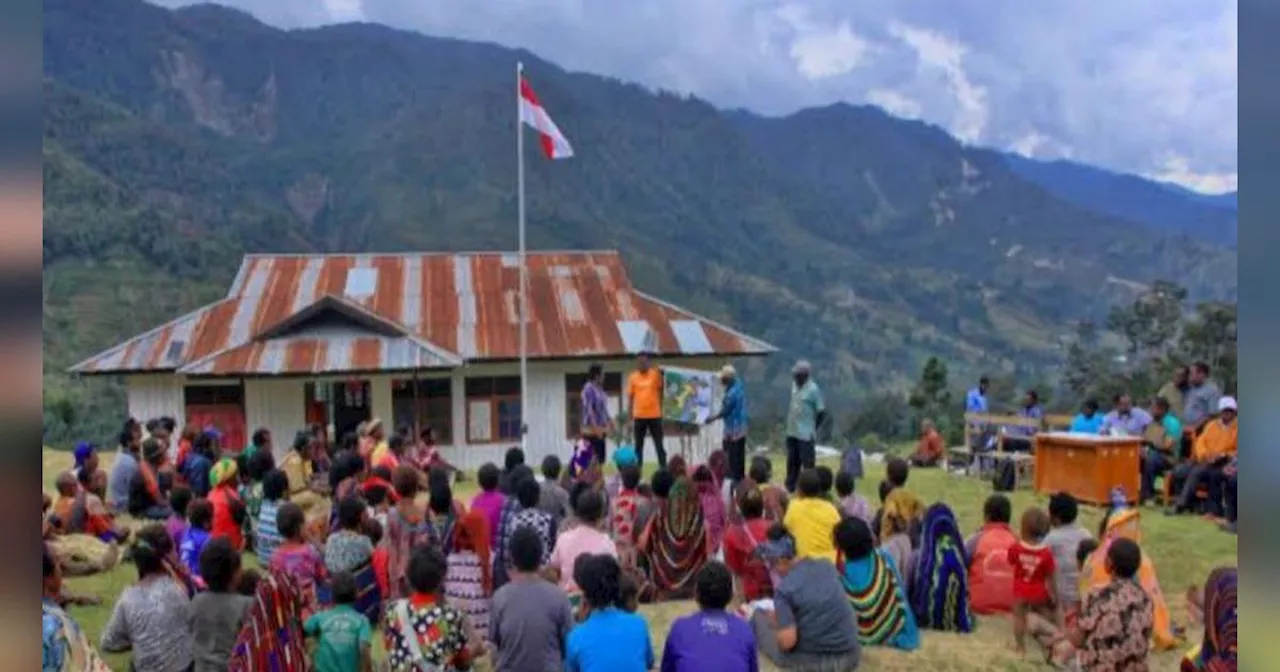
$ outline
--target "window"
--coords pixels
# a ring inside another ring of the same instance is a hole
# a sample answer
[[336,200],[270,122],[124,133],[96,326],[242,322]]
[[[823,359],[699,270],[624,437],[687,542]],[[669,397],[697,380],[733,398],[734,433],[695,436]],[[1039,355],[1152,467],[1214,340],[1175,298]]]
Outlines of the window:
[[437,443],[447,445],[453,443],[451,380],[446,378],[420,379],[416,381],[416,392],[414,380],[394,380],[392,384],[393,414],[395,427],[406,426],[414,428],[415,435],[427,426],[432,427]]
[[[565,378],[566,410],[566,426],[567,438],[573,439],[579,435],[582,414],[581,399],[581,393],[586,383],[587,374],[566,374]],[[605,373],[603,384],[606,394],[613,400],[620,399],[622,392],[622,373]],[[616,412],[615,404],[610,404],[612,412]]]
[[243,387],[238,384],[233,385],[187,385],[184,389],[184,406],[234,405],[243,407],[244,401]]
[[466,438],[468,443],[485,443],[520,439],[522,425],[520,392],[521,385],[519,376],[468,378],[465,383],[466,415],[467,419]]

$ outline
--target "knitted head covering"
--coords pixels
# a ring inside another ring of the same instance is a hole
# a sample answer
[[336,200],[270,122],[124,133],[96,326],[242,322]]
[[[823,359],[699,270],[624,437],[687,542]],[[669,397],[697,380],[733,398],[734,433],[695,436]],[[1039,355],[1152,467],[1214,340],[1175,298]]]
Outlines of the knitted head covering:
[[81,441],[76,444],[74,449],[75,469],[81,469],[96,450],[96,446],[92,443],[87,441]]
[[234,479],[237,474],[237,465],[234,459],[227,457],[223,457],[216,462],[210,469],[210,481],[215,486],[221,485]]
[[624,444],[618,447],[614,452],[613,458],[615,466],[620,469],[629,466],[634,466],[638,464],[637,454],[632,446]]

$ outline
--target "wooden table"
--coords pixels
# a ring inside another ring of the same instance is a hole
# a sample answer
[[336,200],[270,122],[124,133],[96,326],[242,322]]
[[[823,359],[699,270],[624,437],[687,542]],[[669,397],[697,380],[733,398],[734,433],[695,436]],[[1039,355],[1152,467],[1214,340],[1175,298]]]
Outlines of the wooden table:
[[1122,487],[1129,502],[1136,502],[1141,484],[1140,458],[1143,445],[1142,437],[1111,437],[1069,432],[1044,432],[1035,435],[1035,465],[1034,488],[1037,493],[1046,494],[1065,492],[1072,494],[1077,500],[1098,505],[1108,505],[1111,491],[1116,486]]

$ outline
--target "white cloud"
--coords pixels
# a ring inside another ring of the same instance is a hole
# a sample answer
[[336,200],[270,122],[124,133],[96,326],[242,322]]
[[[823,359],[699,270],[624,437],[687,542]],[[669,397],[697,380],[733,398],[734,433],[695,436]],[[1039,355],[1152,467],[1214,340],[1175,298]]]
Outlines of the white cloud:
[[[1234,0],[1078,0],[1066,3],[990,0],[980,3],[916,3],[886,0],[654,0],[642,3],[590,0],[221,0],[283,27],[310,26],[345,20],[365,20],[435,34],[526,48],[569,69],[593,72],[697,95],[723,106],[742,106],[773,115],[837,101],[878,104],[893,112],[939,124],[964,141],[1050,156],[1068,156],[1115,170],[1168,177],[1193,188],[1234,183],[1237,161],[1237,9]],[[165,5],[188,4],[194,0],[157,0]]]
[[1237,190],[1238,178],[1237,173],[1202,173],[1192,170],[1189,162],[1185,157],[1173,154],[1168,154],[1162,158],[1160,167],[1156,170],[1145,175],[1152,179],[1179,184],[1200,192],[1213,194],[1230,192]]

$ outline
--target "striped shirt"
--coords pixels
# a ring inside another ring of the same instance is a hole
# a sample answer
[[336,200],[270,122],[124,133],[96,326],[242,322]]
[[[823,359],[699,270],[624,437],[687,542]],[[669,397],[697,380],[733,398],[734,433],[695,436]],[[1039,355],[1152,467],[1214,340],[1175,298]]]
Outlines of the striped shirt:
[[269,564],[273,553],[282,541],[277,524],[277,513],[280,501],[263,500],[261,503],[255,533],[255,541],[254,548],[260,564],[265,566]]

